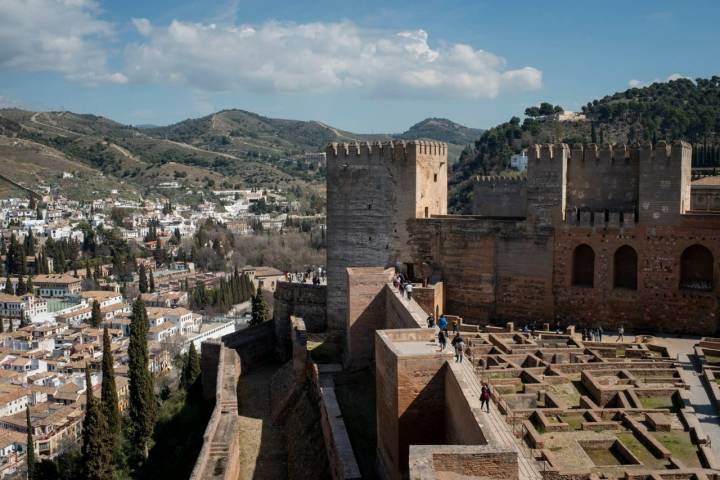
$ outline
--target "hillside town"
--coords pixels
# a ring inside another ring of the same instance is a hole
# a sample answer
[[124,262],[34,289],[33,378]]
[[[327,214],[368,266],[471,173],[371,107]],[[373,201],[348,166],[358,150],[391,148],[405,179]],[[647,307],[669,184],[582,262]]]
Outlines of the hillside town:
[[[183,374],[189,351],[196,357],[203,341],[218,338],[268,318],[266,297],[287,274],[271,267],[229,266],[230,255],[222,253],[221,239],[205,236],[205,227],[220,225],[232,235],[246,235],[258,230],[270,232],[293,228],[287,213],[269,213],[288,209],[288,204],[279,192],[246,190],[215,191],[225,208],[207,202],[196,208],[155,201],[130,202],[106,197],[84,205],[55,194],[0,200],[0,251],[2,255],[0,313],[0,478],[23,471],[31,431],[35,458],[54,458],[80,444],[88,388],[99,397],[103,378],[103,341],[108,342],[120,413],[126,409],[129,399],[130,374],[129,370],[132,327],[138,316],[145,319],[148,369],[158,385],[167,385]],[[200,268],[195,261],[206,248],[218,258]],[[188,253],[182,248],[191,243]]]

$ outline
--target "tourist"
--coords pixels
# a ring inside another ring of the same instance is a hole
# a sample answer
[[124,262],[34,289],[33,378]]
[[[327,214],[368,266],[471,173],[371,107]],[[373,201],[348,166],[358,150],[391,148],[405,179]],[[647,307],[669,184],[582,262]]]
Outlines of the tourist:
[[480,398],[481,402],[481,411],[483,408],[483,404],[486,408],[487,413],[491,412],[490,411],[489,407],[490,395],[490,389],[487,383],[483,383],[481,390]]
[[599,325],[598,330],[599,341],[602,342],[602,338],[604,331],[603,333],[603,329],[601,325]]
[[408,282],[406,286],[406,290],[408,302],[409,301],[413,300],[412,299],[413,286],[411,282]]
[[454,334],[458,334],[459,332],[459,323],[457,319],[454,319],[453,322],[452,330]]
[[444,314],[442,314],[439,319],[438,324],[439,329],[447,334],[447,329],[448,323],[446,318]]
[[459,334],[460,333],[455,333],[454,337],[451,343],[455,350],[455,361],[457,362],[461,361],[462,351],[460,344],[464,344],[462,339]]
[[624,327],[625,326],[621,325],[618,330],[618,337],[616,341],[617,342],[624,341]]
[[445,333],[441,328],[438,333],[438,340],[440,347],[440,352],[442,352],[445,350],[447,341],[446,338]]
[[435,324],[435,322],[434,315],[432,314],[427,318],[428,328],[434,328]]

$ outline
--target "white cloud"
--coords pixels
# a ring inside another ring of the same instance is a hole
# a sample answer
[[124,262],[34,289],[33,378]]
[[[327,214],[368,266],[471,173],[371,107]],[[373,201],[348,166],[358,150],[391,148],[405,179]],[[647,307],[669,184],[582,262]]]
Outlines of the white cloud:
[[[349,21],[299,24],[270,21],[257,25],[237,25],[230,23],[192,23],[175,20],[166,25],[153,25],[147,18],[132,18],[132,24],[140,36],[137,42],[121,46],[114,34],[114,25],[102,20],[97,0],[0,0],[0,69],[20,71],[46,71],[60,73],[68,79],[90,84],[127,82],[184,85],[201,92],[240,90],[275,93],[313,93],[342,90],[356,90],[369,95],[389,98],[422,96],[468,98],[494,97],[504,90],[539,89],[542,85],[542,72],[535,67],[509,68],[502,57],[466,44],[432,44],[423,29],[394,32],[367,29]],[[122,66],[112,70],[110,64]]]
[[112,25],[99,19],[99,8],[93,0],[1,0],[0,5],[0,68],[4,70],[29,71],[47,71],[60,73],[71,79],[90,83],[105,82],[124,83],[127,79],[123,74],[110,72],[106,69],[107,59],[105,45],[112,37],[113,31]]
[[152,24],[148,19],[144,18],[132,18],[132,22],[138,32],[139,33],[144,36],[149,36],[152,32]]
[[297,24],[269,22],[257,26],[243,25],[221,26],[213,24],[189,23],[175,20],[166,27],[151,26],[149,22],[134,21],[136,28],[147,38],[126,48],[124,73],[130,81],[181,84],[207,91],[219,91],[239,88],[262,92],[321,92],[340,89],[360,89],[374,95],[389,96],[415,96],[426,95],[467,98],[494,97],[503,89],[536,89],[542,86],[542,72],[534,67],[507,70],[505,60],[497,55],[462,44],[430,46],[427,32],[420,30],[386,33],[362,28],[351,22]]
[[644,82],[640,80],[635,79],[631,79],[628,83],[629,87],[634,88],[639,88],[650,85],[654,83],[660,83],[672,81],[680,79],[688,79],[692,80],[688,77],[679,73],[673,73],[668,76],[665,80],[663,80],[656,78],[648,82]]

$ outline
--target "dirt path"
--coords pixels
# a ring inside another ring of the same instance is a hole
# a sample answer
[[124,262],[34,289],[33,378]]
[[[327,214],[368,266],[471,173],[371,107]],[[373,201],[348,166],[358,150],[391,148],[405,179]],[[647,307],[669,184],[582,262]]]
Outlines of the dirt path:
[[270,418],[270,380],[279,367],[269,366],[252,370],[249,374],[241,376],[238,386],[238,400],[240,424],[240,480],[281,480],[287,478],[287,456],[285,436],[282,427],[272,425]]

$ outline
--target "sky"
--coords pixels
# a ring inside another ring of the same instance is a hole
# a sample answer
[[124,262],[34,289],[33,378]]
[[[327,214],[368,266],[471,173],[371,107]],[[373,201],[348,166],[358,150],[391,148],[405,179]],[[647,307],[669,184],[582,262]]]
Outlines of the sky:
[[65,110],[106,116],[122,123],[163,125],[235,107],[272,117],[319,121],[357,133],[399,133],[426,117],[444,117],[471,127],[488,128],[523,112],[526,107],[546,100],[573,112],[592,99],[633,87],[680,77],[697,78],[720,74],[720,2],[714,0],[687,2],[656,0],[606,0],[602,2],[516,0],[512,1],[424,0],[405,1],[151,0],[0,0],[0,106],[44,110]]

